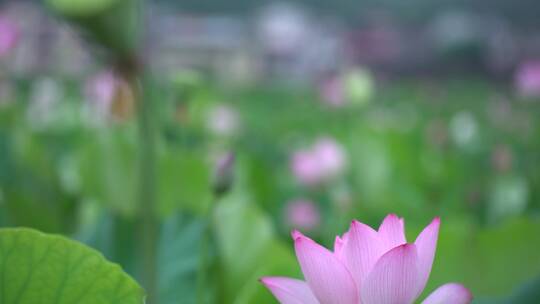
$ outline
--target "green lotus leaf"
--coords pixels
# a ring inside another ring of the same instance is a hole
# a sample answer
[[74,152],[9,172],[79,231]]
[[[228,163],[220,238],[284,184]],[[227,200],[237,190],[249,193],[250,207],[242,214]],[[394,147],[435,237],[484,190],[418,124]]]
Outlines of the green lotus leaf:
[[118,266],[109,262],[98,252],[84,245],[60,236],[49,235],[30,229],[21,228],[17,229],[0,229],[0,303],[5,304],[114,304],[139,304],[144,303],[144,293],[141,287]]

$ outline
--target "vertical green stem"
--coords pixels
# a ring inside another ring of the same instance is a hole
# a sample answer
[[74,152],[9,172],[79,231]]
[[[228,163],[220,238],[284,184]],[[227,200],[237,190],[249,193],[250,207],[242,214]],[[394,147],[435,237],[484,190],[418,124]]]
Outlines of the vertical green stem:
[[141,238],[140,243],[139,256],[142,284],[147,293],[147,304],[158,304],[157,287],[157,253],[159,226],[155,210],[156,200],[156,140],[155,136],[156,134],[152,100],[147,94],[144,94],[138,71],[136,68],[126,74],[135,93],[136,106],[139,140],[139,170],[140,175],[139,180],[139,208],[138,208],[140,236]]
[[198,270],[197,275],[197,286],[196,295],[198,304],[203,304],[206,302],[205,297],[206,292],[208,289],[208,283],[207,272],[209,265],[209,247],[211,240],[211,212],[208,210],[204,220],[205,221],[204,228],[201,238],[200,250]]
[[[140,268],[142,272],[142,285],[146,289],[147,295],[146,304],[159,304],[158,289],[158,252],[159,224],[156,212],[157,196],[157,159],[156,150],[157,118],[154,111],[154,105],[153,100],[148,92],[144,91],[144,83],[141,83],[141,77],[144,71],[137,55],[134,58],[128,59],[128,66],[132,66],[131,73],[130,82],[135,93],[136,106],[139,134],[139,146],[140,160],[139,158],[140,182],[139,212],[140,224],[139,226],[141,239],[140,260]],[[139,21],[144,19],[143,13],[145,4],[145,0],[137,0]]]
[[205,297],[208,293],[210,283],[207,275],[209,272],[209,268],[215,266],[215,262],[210,254],[214,240],[212,225],[214,211],[214,207],[218,202],[220,196],[214,193],[207,208],[204,212],[203,218],[204,222],[204,226],[201,237],[200,246],[199,261],[197,273],[196,292],[196,304],[203,304],[208,302],[208,298]]

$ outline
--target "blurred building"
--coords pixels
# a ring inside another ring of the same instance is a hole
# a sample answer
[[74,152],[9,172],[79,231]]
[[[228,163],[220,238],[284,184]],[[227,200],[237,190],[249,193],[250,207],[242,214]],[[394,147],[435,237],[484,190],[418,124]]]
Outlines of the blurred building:
[[149,40],[152,47],[151,54],[153,68],[161,73],[173,73],[180,68],[196,69],[209,74],[220,82],[239,84],[271,79],[285,82],[309,80],[326,71],[335,69],[341,63],[342,35],[333,24],[315,23],[301,9],[285,5],[277,5],[263,9],[252,17],[242,17],[211,15],[195,15],[172,13],[163,8],[155,7],[152,13]]
[[[263,81],[281,82],[286,84],[309,83],[318,81],[325,76],[342,70],[346,67],[361,65],[379,73],[416,75],[428,73],[434,75],[457,71],[477,73],[509,78],[520,63],[527,60],[537,60],[540,56],[540,40],[537,29],[516,24],[514,20],[492,11],[473,13],[466,9],[437,10],[414,22],[407,21],[394,10],[368,10],[359,12],[356,20],[341,18],[340,14],[317,11],[312,7],[279,3],[253,8],[247,12],[190,12],[176,8],[171,3],[149,2],[147,33],[144,48],[146,58],[156,75],[166,77],[184,69],[195,70],[224,85],[248,85]],[[3,64],[14,75],[21,77],[46,74],[74,78],[86,76],[96,68],[91,55],[92,47],[83,41],[70,26],[51,17],[38,1],[8,1],[1,8],[1,12],[17,22],[21,35],[16,49]]]
[[154,71],[159,71],[158,75],[173,75],[181,69],[197,70],[208,74],[219,81],[231,84],[239,84],[253,81],[258,78],[258,64],[261,60],[250,40],[248,27],[245,20],[231,16],[209,15],[199,16],[175,13],[159,7],[153,7],[150,18],[148,41],[151,66]]

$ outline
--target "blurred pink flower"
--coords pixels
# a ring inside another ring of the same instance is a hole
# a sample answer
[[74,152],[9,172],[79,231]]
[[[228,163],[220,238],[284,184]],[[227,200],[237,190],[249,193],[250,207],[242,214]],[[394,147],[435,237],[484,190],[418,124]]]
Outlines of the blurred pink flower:
[[320,224],[320,214],[318,209],[316,205],[312,202],[308,200],[302,199],[297,199],[299,200],[294,200],[288,203],[286,209],[286,219],[289,226],[296,229],[300,229],[306,231],[311,231],[317,229]]
[[540,60],[535,61],[529,61],[524,63],[517,69],[515,80],[515,84],[519,94],[526,97],[540,97]]
[[310,151],[306,150],[302,150],[294,153],[291,162],[291,168],[297,180],[302,184],[307,185],[311,185],[318,184],[323,178],[323,173],[320,165],[316,156]]
[[4,16],[0,16],[0,57],[7,55],[16,45],[19,38],[19,31],[15,23],[6,17]]
[[293,154],[290,165],[293,173],[300,183],[306,185],[315,185],[326,181],[333,178],[341,173],[345,169],[346,161],[346,155],[341,145],[331,138],[320,138],[311,149],[297,151],[297,152]]
[[124,79],[118,74],[111,70],[104,70],[87,79],[84,88],[84,92],[90,112],[92,123],[97,123],[97,127],[105,121],[124,121],[131,118],[134,114],[135,104],[135,89],[130,85],[128,81]]
[[322,138],[317,141],[314,148],[314,152],[316,155],[322,170],[327,176],[332,176],[336,175],[340,173],[344,170],[346,164],[346,160],[345,153],[342,147],[334,140],[330,138]]
[[335,107],[340,107],[345,105],[345,97],[343,85],[341,78],[337,76],[333,76],[325,79],[319,84],[319,89],[321,97],[323,102],[330,106]]
[[[407,243],[404,231],[404,220],[394,215],[388,215],[377,231],[366,225],[357,221],[353,221],[349,230],[342,237],[336,236],[333,253],[295,230],[292,235],[295,243],[296,254],[306,281],[282,277],[265,277],[260,280],[282,304],[411,304],[419,297],[426,285],[434,259],[440,222],[439,218],[435,218],[420,234],[413,243]],[[472,296],[468,289],[458,283],[448,283],[440,287],[430,294],[422,303],[427,304],[465,304],[472,302]]]
[[86,81],[85,88],[85,94],[87,98],[96,108],[100,113],[104,114],[109,113],[116,94],[118,87],[118,80],[112,71],[106,70],[108,71],[103,71],[91,77]]

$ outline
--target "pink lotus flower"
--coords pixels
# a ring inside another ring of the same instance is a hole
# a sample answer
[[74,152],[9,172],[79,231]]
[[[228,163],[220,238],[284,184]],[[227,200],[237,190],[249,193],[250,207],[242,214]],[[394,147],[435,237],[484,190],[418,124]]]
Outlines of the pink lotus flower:
[[[282,277],[265,277],[260,280],[282,304],[412,304],[419,296],[425,287],[430,274],[435,252],[440,222],[439,218],[435,218],[420,234],[413,243],[407,243],[404,232],[404,220],[394,215],[388,215],[377,231],[366,225],[357,221],[353,221],[349,231],[341,237],[336,237],[333,253],[297,231],[293,232],[296,254],[306,281]],[[422,303],[427,304],[465,304],[472,302],[472,296],[468,289],[457,283],[448,283],[440,287],[430,294]]]

